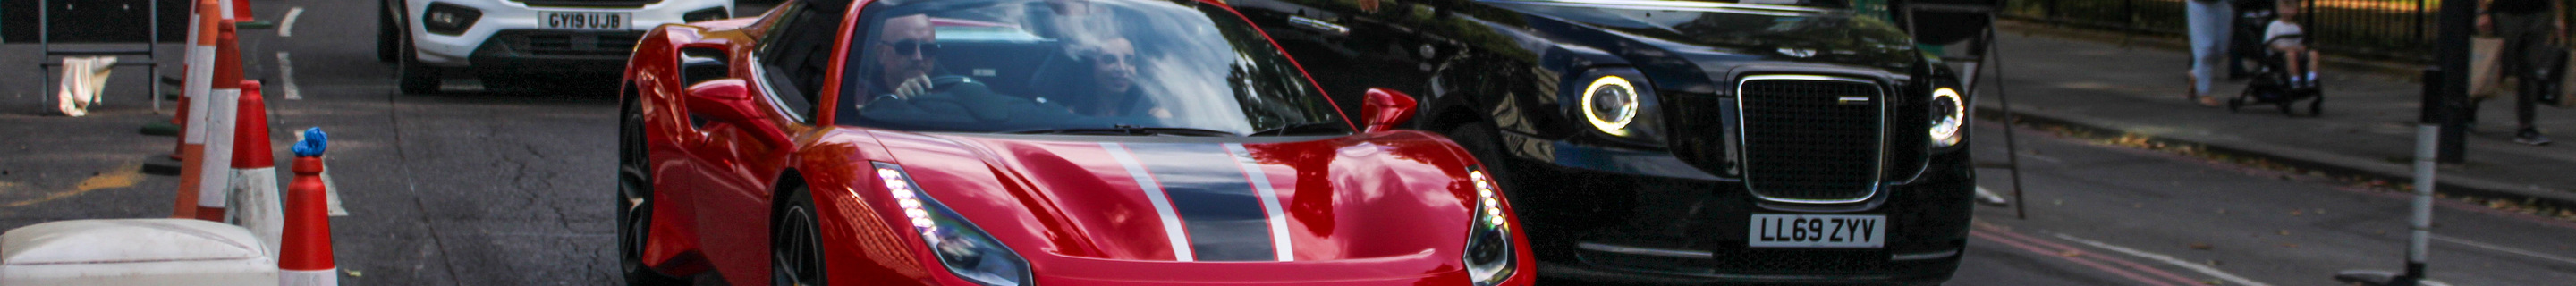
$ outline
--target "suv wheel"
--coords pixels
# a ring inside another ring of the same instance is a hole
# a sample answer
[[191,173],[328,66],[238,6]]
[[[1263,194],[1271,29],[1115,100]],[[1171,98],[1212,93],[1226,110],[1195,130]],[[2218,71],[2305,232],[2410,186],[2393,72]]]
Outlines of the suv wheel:
[[388,10],[392,4],[379,1],[379,17],[376,41],[377,47],[377,58],[380,62],[393,63],[397,60],[397,56],[401,56],[402,49],[398,46],[401,29],[398,21],[394,20],[393,14]]
[[438,68],[428,66],[418,61],[414,46],[407,35],[400,38],[404,40],[400,45],[403,56],[398,57],[399,63],[399,69],[397,74],[400,91],[405,94],[428,94],[437,92],[442,76]]

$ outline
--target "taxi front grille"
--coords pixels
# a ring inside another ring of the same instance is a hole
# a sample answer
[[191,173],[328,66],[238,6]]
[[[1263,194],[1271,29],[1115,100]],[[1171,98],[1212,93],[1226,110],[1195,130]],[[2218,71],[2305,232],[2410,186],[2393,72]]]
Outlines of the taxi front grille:
[[1880,85],[1869,81],[1839,77],[1771,75],[1747,77],[1739,83],[1738,97],[1742,102],[1745,183],[1751,192],[1766,200],[1801,203],[1843,203],[1863,201],[1874,196],[1886,146],[1883,139],[1886,98]]

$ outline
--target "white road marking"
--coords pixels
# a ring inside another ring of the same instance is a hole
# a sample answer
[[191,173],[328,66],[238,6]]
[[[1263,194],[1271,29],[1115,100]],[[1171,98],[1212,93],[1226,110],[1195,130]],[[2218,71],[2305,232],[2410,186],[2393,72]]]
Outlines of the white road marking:
[[2432,238],[2436,240],[2501,252],[2520,255],[2571,264],[2576,264],[2576,259],[2551,255],[2537,252],[2471,241],[2453,237],[2436,235]]
[[[285,99],[292,100],[301,100],[300,90],[296,84],[289,52],[281,51],[276,54],[278,61],[280,84],[280,89]],[[290,24],[293,17],[288,16]]]
[[283,18],[278,28],[278,37],[291,37],[291,32],[297,19],[304,10],[303,7],[292,7]]
[[2238,276],[2203,265],[2177,259],[2170,256],[2123,247],[2100,242],[2073,237],[2065,234],[2053,234],[2056,237],[2099,248],[2165,263],[2183,268],[2226,281],[2226,285],[2247,286],[2270,286],[2264,283]]
[[1975,187],[1975,194],[1978,200],[1983,203],[1999,205],[2008,204],[2009,200],[2002,196],[1982,186]]

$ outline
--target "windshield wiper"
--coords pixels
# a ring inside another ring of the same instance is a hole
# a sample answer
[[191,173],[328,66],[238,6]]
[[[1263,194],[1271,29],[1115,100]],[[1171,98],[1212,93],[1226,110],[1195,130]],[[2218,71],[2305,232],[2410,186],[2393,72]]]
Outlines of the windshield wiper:
[[1295,124],[1254,132],[1245,136],[1280,135],[1326,133],[1333,133],[1337,134],[1346,131],[1348,126],[1339,122],[1309,122]]
[[1073,134],[1096,135],[1164,135],[1189,136],[1239,136],[1236,133],[1205,129],[1174,127],[1143,127],[1131,125],[1116,125],[1109,128],[1077,128],[1041,129],[1003,132],[1007,134]]

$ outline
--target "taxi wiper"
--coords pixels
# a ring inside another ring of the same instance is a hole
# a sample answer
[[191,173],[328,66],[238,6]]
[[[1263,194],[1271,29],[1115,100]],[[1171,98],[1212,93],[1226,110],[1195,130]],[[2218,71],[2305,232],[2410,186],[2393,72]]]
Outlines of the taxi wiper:
[[1003,132],[1007,134],[1070,134],[1093,135],[1126,135],[1135,136],[1158,135],[1195,136],[1239,136],[1236,133],[1205,129],[1177,127],[1144,127],[1124,124],[1106,128],[1076,128],[1042,129]]
[[1245,136],[1283,135],[1298,134],[1332,133],[1337,134],[1342,133],[1347,130],[1347,125],[1340,122],[1310,122],[1306,123],[1293,124],[1275,128],[1263,130],[1251,133]]

